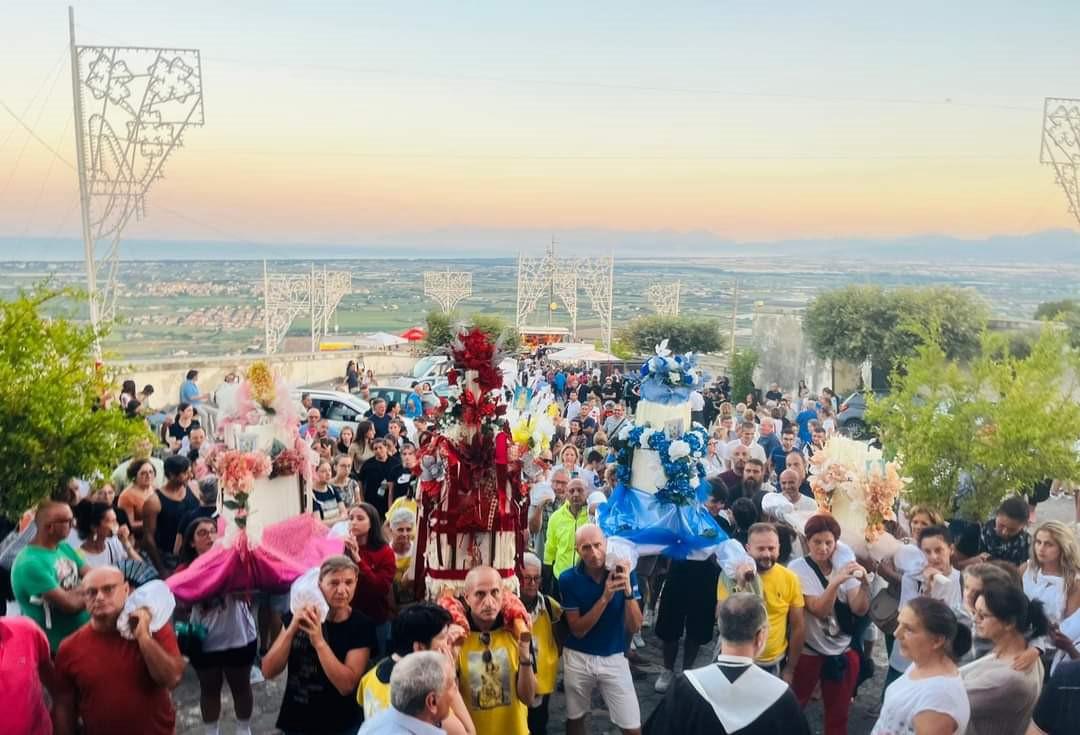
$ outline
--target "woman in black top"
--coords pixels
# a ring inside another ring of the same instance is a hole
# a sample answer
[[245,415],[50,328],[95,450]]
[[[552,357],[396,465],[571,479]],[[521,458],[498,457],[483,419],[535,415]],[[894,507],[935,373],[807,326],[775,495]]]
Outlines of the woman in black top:
[[375,646],[374,628],[362,614],[352,610],[351,603],[357,585],[358,567],[345,556],[333,556],[324,561],[319,570],[319,587],[330,609],[324,622],[315,606],[307,606],[296,615],[283,615],[284,628],[262,660],[261,671],[266,678],[274,678],[288,666],[286,686],[276,726],[287,734],[353,735],[363,721],[363,712],[356,702],[357,685]]
[[345,380],[349,392],[354,393],[359,390],[360,374],[357,364],[355,360],[350,360],[347,365],[345,376]]

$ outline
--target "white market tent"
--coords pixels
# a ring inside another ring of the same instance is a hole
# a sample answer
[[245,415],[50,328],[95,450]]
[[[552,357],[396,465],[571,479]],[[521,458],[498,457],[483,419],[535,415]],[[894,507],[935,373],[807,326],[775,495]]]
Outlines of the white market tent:
[[376,332],[359,336],[355,341],[358,346],[368,346],[380,348],[388,348],[408,344],[408,340],[396,335],[384,332]]

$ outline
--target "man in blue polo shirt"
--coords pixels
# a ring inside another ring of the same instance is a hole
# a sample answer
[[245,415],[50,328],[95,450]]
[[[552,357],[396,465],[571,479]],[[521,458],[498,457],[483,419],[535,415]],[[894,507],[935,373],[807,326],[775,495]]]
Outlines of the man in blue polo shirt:
[[575,538],[577,554],[581,561],[560,575],[559,590],[570,633],[564,644],[564,676],[568,735],[582,735],[586,732],[584,717],[591,708],[591,698],[594,688],[599,687],[612,723],[628,735],[638,735],[641,731],[640,710],[628,661],[624,654],[627,638],[641,629],[642,614],[636,574],[628,568],[628,563],[620,561],[611,572],[606,565],[606,539],[598,526],[586,525],[577,530]]

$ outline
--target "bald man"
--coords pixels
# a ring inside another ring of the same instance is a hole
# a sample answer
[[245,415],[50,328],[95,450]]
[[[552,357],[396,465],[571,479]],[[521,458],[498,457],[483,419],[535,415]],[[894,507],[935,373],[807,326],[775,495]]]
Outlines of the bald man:
[[531,640],[518,640],[511,631],[503,626],[502,609],[503,581],[494,568],[483,566],[471,569],[465,579],[465,600],[471,629],[459,653],[458,668],[461,693],[478,733],[493,733],[499,735],[528,735],[527,715],[528,705],[536,697],[536,680]]
[[13,565],[11,581],[14,594],[22,612],[35,621],[47,636],[51,651],[55,654],[62,640],[88,621],[84,598],[78,590],[80,579],[88,570],[84,560],[65,540],[71,531],[73,515],[70,507],[65,503],[46,501],[40,505],[35,515],[36,533],[33,539],[17,556]]
[[560,576],[559,587],[570,634],[565,641],[563,657],[567,715],[567,734],[585,735],[585,714],[590,711],[593,689],[599,687],[612,723],[627,735],[640,733],[640,710],[628,661],[624,653],[627,640],[642,627],[642,613],[636,575],[623,560],[616,561],[612,572],[607,569],[607,542],[601,529],[593,524],[578,528],[575,536],[577,557],[581,560]]
[[64,641],[55,660],[59,683],[54,712],[55,732],[59,735],[73,735],[80,717],[85,735],[137,732],[152,735],[167,735],[175,732],[175,714],[169,692],[179,684],[185,665],[170,623],[154,633],[150,633],[151,612],[146,608],[138,608],[130,619],[133,640],[120,636],[117,623],[128,597],[129,587],[120,570],[114,567],[101,567],[88,572],[81,587],[90,613],[90,622]]
[[798,472],[793,469],[785,469],[779,476],[780,489],[785,498],[791,502],[796,511],[807,511],[812,513],[817,511],[817,504],[813,499],[801,494],[800,489],[801,477]]

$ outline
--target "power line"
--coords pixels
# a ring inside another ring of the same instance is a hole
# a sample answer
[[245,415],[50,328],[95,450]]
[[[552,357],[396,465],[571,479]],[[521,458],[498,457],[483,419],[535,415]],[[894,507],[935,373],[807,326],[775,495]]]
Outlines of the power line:
[[75,165],[68,159],[56,150],[46,141],[42,138],[8,105],[0,98],[0,107],[13,117],[17,123],[25,129],[33,139],[44,147],[69,168],[75,171]]

